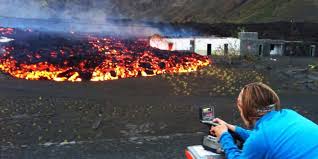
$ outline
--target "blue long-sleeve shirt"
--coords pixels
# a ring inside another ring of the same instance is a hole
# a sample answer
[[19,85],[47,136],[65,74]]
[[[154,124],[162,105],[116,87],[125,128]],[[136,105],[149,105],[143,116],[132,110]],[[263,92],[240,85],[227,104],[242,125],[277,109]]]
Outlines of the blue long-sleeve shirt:
[[222,134],[219,141],[226,155],[227,159],[256,159],[260,158],[265,159],[318,159],[318,125],[316,124],[292,110],[284,109],[282,110],[269,112],[256,122],[254,129],[252,131],[246,130],[240,127],[236,126],[235,131],[245,142],[241,151],[234,143],[232,136],[227,132]]

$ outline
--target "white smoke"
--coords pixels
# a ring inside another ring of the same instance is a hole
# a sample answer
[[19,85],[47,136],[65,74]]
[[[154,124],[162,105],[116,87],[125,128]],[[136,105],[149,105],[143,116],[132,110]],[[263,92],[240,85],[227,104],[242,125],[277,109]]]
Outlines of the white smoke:
[[0,36],[0,43],[7,43],[14,40],[14,39],[2,36]]
[[[175,28],[171,25],[167,24],[159,25],[149,25],[148,23],[140,22],[123,22],[117,19],[127,19],[124,14],[122,14],[118,8],[119,2],[115,0],[0,0],[0,26],[9,27],[47,31],[79,32],[88,32],[106,34],[128,37],[134,36],[135,37],[148,37],[157,34],[165,36],[171,36],[175,37],[197,35],[197,32],[191,29]],[[180,0],[180,3],[175,3],[181,5],[184,0]],[[152,21],[156,21],[155,17],[153,17]]]
[[[111,2],[108,0],[99,1],[81,0],[68,1],[60,0],[62,1],[52,0],[0,0],[0,26],[10,27],[38,29],[53,31],[78,32],[87,32],[102,33],[123,36],[150,36],[154,34],[161,34],[159,29],[139,23],[130,24],[126,23],[121,24],[112,22],[106,19],[112,18],[113,19],[118,18],[113,14],[106,12],[107,8],[110,8]],[[111,16],[107,15],[111,14]]]

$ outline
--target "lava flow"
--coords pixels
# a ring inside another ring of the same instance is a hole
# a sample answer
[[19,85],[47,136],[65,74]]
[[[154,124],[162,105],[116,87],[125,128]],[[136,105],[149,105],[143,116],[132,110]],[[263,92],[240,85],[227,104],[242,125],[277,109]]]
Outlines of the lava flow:
[[1,28],[0,26],[0,35],[8,35],[13,34],[14,30],[13,28]]
[[[164,51],[150,47],[147,40],[110,38],[90,37],[76,39],[60,37],[52,38],[52,36],[42,36],[34,38],[19,40],[17,39],[7,44],[3,48],[3,53],[0,58],[0,70],[9,74],[13,77],[30,80],[37,80],[72,81],[72,82],[85,80],[96,81],[114,80],[118,79],[145,76],[153,76],[165,73],[175,73],[195,71],[200,68],[210,64],[210,60],[206,57],[198,55],[194,53],[169,51]],[[34,34],[30,32],[27,34]]]

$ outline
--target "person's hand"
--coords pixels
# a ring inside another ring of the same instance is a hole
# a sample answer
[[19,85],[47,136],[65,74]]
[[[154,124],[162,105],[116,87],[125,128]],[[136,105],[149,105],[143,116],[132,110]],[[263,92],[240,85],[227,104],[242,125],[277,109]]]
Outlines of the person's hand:
[[224,124],[222,124],[218,125],[220,126],[212,127],[210,131],[212,133],[210,134],[214,134],[219,140],[221,136],[221,135],[226,132],[228,132],[228,127]]
[[222,119],[216,118],[212,120],[214,121],[213,122],[223,125],[227,125],[227,122],[223,121]]
[[213,119],[213,122],[217,123],[221,125],[226,125],[228,129],[234,132],[235,130],[235,126],[230,124],[229,124],[223,120],[218,118],[214,118],[216,119]]

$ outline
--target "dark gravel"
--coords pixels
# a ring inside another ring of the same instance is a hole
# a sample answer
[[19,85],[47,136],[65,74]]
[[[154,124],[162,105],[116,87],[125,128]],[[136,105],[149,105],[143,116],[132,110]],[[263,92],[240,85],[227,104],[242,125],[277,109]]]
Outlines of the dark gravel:
[[[73,83],[59,83],[47,81],[30,81],[7,78],[0,79],[0,137],[1,149],[0,158],[8,159],[61,158],[90,158],[94,159],[105,158],[117,159],[122,158],[154,158],[183,158],[185,146],[200,144],[201,138],[208,129],[198,122],[198,107],[205,105],[212,104],[216,106],[216,112],[217,116],[234,123],[241,122],[235,106],[236,95],[220,96],[211,96],[203,89],[208,82],[202,83],[200,94],[185,96],[175,94],[167,79],[159,77],[128,79],[95,83],[91,82]],[[282,99],[283,106],[294,109],[318,123],[317,95],[309,91],[301,92],[290,90],[286,90],[279,93]]]

